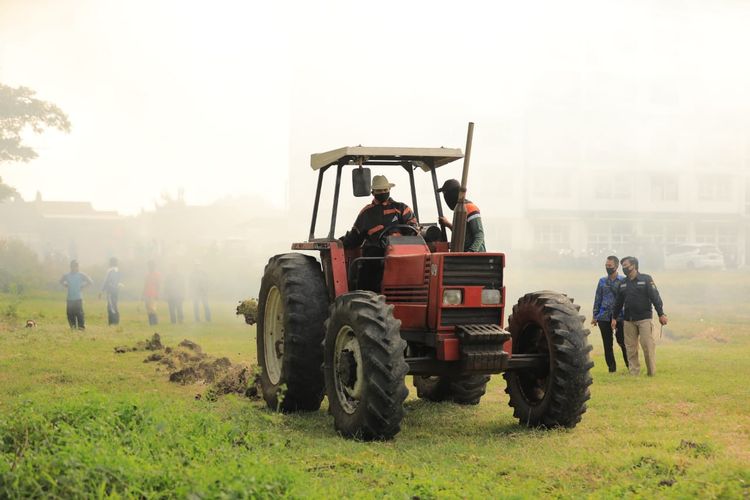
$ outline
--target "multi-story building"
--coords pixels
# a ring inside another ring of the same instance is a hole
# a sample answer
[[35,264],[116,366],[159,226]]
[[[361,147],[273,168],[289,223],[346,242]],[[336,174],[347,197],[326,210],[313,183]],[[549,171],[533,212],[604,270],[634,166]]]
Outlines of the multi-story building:
[[[722,252],[728,268],[750,264],[750,128],[732,122],[695,125],[701,119],[685,110],[687,105],[661,111],[663,116],[657,121],[652,111],[613,112],[610,124],[601,124],[602,131],[584,124],[579,109],[571,129],[559,131],[564,140],[555,137],[556,131],[534,123],[527,115],[519,118],[525,132],[514,141],[506,142],[496,154],[497,158],[513,157],[519,165],[507,166],[495,174],[502,194],[484,186],[480,187],[485,198],[501,199],[510,209],[498,214],[488,210],[484,216],[488,240],[501,248],[514,251],[579,256],[599,256],[610,253],[639,255],[648,259],[650,267],[661,265],[666,247],[681,243],[704,243],[716,245]],[[552,122],[560,123],[560,116],[552,112],[545,117]],[[616,124],[626,117],[632,123],[626,128]],[[666,120],[675,130],[664,130]],[[479,199],[480,206],[493,206]]]

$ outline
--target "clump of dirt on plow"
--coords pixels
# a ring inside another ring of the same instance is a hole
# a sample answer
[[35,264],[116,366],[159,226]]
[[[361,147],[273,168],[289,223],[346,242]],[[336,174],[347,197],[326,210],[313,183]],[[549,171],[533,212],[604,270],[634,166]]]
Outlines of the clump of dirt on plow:
[[253,325],[257,322],[258,308],[258,303],[257,299],[252,299],[252,298],[240,302],[236,309],[236,315],[240,315],[244,316],[246,324]]
[[[214,400],[219,396],[226,394],[235,393],[254,398],[258,397],[257,378],[250,368],[244,365],[234,364],[226,357],[216,358],[204,353],[201,347],[196,343],[186,339],[181,342],[175,347],[163,346],[156,332],[150,341],[138,342],[135,347],[120,346],[115,348],[116,353],[148,350],[153,352],[144,359],[144,363],[157,363],[168,372],[170,381],[184,385],[199,383],[209,385],[205,395],[206,399]],[[198,394],[195,399],[201,399],[204,395]]]

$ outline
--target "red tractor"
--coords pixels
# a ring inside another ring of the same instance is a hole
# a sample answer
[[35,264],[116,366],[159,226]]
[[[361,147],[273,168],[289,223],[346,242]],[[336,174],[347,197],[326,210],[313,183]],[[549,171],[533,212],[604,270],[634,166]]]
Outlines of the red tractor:
[[[503,373],[514,416],[524,425],[540,427],[575,427],[585,410],[591,382],[588,335],[577,305],[565,295],[550,290],[525,294],[513,307],[506,331],[503,326],[506,293],[503,284],[505,257],[502,253],[467,253],[450,251],[446,233],[434,224],[385,228],[381,235],[384,257],[363,257],[360,249],[346,249],[334,236],[343,168],[351,167],[355,196],[370,196],[370,166],[405,170],[410,180],[412,209],[419,218],[414,173],[418,169],[430,174],[439,217],[443,215],[436,171],[439,167],[464,157],[460,149],[432,148],[387,148],[351,146],[311,156],[311,167],[319,173],[308,241],[291,245],[293,250],[320,252],[320,259],[297,252],[273,256],[265,268],[259,297],[257,347],[262,395],[270,408],[284,412],[318,410],[326,394],[337,431],[343,436],[362,440],[389,439],[399,432],[408,391],[404,379],[411,374],[419,398],[470,405],[479,403],[492,374]],[[314,237],[324,175],[330,168],[336,172],[332,215],[327,237]],[[372,266],[372,260],[383,267],[380,294],[359,288],[362,270]]]

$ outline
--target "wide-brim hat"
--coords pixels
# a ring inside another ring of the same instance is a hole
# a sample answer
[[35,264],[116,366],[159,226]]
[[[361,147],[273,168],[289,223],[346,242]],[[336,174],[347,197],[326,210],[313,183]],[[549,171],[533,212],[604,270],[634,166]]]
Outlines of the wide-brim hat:
[[395,184],[389,182],[385,176],[381,175],[376,175],[373,179],[371,186],[371,190],[389,189],[395,186]]

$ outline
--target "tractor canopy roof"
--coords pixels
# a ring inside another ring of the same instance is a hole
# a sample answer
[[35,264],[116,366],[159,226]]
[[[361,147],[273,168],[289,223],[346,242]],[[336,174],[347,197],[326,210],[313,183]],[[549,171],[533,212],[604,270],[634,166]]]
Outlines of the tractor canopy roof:
[[311,155],[311,166],[314,171],[337,164],[393,166],[400,166],[409,163],[420,168],[425,171],[429,171],[431,167],[439,167],[464,157],[460,148],[411,148],[373,147],[355,146],[353,147],[345,147],[326,152]]

